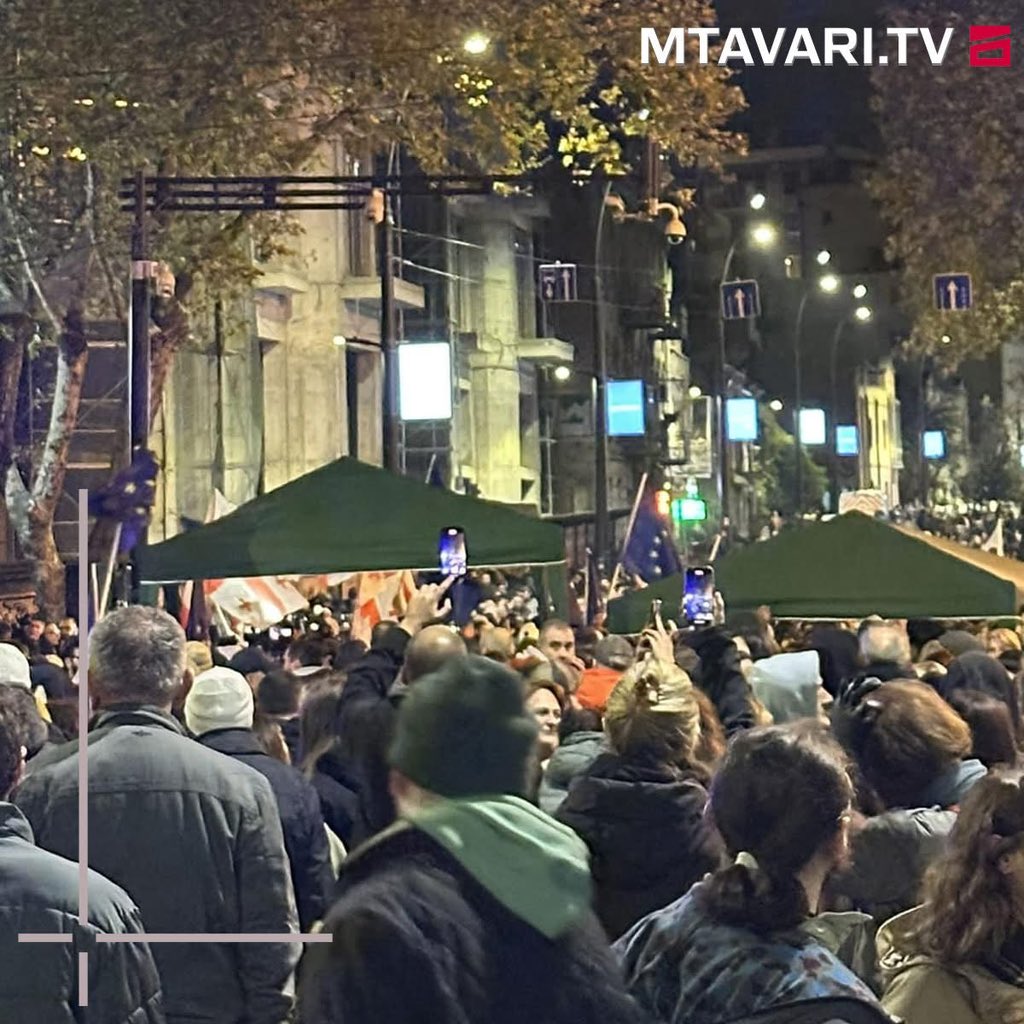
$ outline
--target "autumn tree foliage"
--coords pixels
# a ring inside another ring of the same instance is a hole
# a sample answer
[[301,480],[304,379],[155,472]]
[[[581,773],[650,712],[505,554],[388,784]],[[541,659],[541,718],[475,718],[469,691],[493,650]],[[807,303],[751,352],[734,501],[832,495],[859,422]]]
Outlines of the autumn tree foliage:
[[[1024,0],[968,0],[954,5],[945,0],[929,0],[913,4],[890,4],[886,11],[887,24],[932,28],[937,39],[948,26],[955,30],[942,66],[933,66],[923,55],[904,66],[875,67],[875,109],[884,146],[884,157],[870,184],[890,227],[889,254],[902,273],[902,302],[913,321],[911,343],[949,366],[987,353],[1024,329],[1024,159],[1024,137],[1019,114],[1024,107],[1024,83],[1017,68],[972,68],[969,58],[969,28],[972,24],[1021,26],[1024,22]],[[934,307],[933,274],[966,271],[973,276],[975,308],[969,312],[940,312]]]
[[[168,0],[158,5],[136,0],[11,0],[0,7],[0,109],[6,140],[0,159],[0,302],[15,313],[0,318],[0,471],[5,480],[7,505],[24,553],[38,561],[47,605],[61,603],[60,565],[51,529],[88,356],[84,327],[91,317],[126,321],[130,224],[116,197],[120,180],[138,167],[162,175],[270,175],[302,172],[323,140],[340,140],[355,151],[376,152],[401,144],[427,171],[516,172],[554,159],[577,169],[623,168],[634,138],[647,135],[688,162],[709,166],[742,142],[725,127],[743,98],[718,67],[648,67],[640,64],[640,27],[711,24],[714,10],[701,0],[493,0],[367,2],[363,0]],[[293,227],[283,215],[241,215],[155,218],[149,246],[176,274],[176,291],[159,302],[153,327],[154,411],[174,353],[187,336],[198,295],[243,290],[258,276],[257,260],[286,248]],[[57,386],[48,430],[39,452],[14,451],[12,423],[18,373],[28,345],[57,346]],[[490,41],[482,53],[469,53],[463,43],[474,32]]]

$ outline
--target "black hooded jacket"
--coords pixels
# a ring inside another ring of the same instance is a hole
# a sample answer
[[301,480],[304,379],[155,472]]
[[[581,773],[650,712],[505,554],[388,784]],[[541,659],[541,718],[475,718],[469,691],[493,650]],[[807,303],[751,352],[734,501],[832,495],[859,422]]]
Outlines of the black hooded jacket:
[[575,830],[589,847],[594,888],[594,909],[612,941],[649,913],[668,905],[685,894],[694,883],[720,866],[723,850],[720,838],[703,818],[708,793],[694,775],[673,768],[631,762],[611,752],[597,757],[586,773],[574,780],[555,817]]

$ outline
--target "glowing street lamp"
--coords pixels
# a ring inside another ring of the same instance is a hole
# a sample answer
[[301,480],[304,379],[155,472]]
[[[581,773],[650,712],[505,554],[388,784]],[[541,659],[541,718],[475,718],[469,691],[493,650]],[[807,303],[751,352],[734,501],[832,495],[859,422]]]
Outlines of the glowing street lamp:
[[569,380],[571,376],[571,370],[569,366],[565,365],[557,365],[553,371],[553,376],[556,381],[563,383]]
[[750,208],[758,212],[766,206],[767,198],[763,193],[759,192],[751,196],[749,202]]
[[773,413],[780,413],[783,409],[784,406],[782,401],[778,399],[774,399],[769,403],[769,407]]
[[857,299],[862,299],[866,297],[869,289],[863,284],[857,284],[853,289],[853,297]]
[[817,253],[816,258],[817,263],[821,266],[826,266],[832,261],[832,253],[824,248]]
[[773,224],[765,222],[754,226],[751,232],[751,239],[756,246],[763,248],[767,248],[773,245],[777,238],[777,230]]
[[854,316],[856,320],[862,323],[865,323],[871,320],[873,314],[870,307],[862,305],[857,307],[854,311]]
[[834,294],[839,290],[840,284],[839,278],[834,274],[825,274],[818,282],[820,290],[828,294]]
[[480,32],[474,32],[466,38],[463,44],[463,48],[466,53],[476,56],[481,55],[487,51],[490,45],[490,38],[486,35]]

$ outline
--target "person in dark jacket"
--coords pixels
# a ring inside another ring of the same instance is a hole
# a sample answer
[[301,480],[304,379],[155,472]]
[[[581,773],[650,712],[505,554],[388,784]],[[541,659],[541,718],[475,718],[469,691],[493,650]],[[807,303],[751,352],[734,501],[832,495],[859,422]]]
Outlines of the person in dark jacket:
[[317,793],[324,820],[333,833],[338,836],[347,849],[351,849],[364,839],[357,786],[335,730],[336,709],[342,686],[339,675],[335,673],[326,680],[317,684],[304,702],[301,718],[302,773]]
[[243,676],[226,668],[214,668],[196,677],[184,708],[187,728],[203,744],[254,768],[270,782],[279,810],[301,929],[308,932],[315,922],[323,918],[334,882],[320,802],[316,792],[299,770],[268,755],[253,732],[254,702],[251,689]]
[[598,757],[585,773],[571,783],[568,795],[557,813],[557,819],[572,827],[589,847],[595,892],[594,909],[611,940],[615,940],[643,917],[681,897],[705,875],[719,866],[724,852],[718,836],[704,821],[707,775],[693,763],[698,739],[700,713],[691,679],[674,664],[670,638],[662,660],[653,659],[629,668],[609,697],[604,720],[612,751]]
[[[125,892],[95,872],[88,872],[88,924],[79,922],[79,865],[34,846],[32,830],[22,813],[7,799],[24,771],[21,725],[10,713],[10,708],[0,706],[0,965],[0,1021],[39,1024],[67,1024],[86,1019],[80,1004],[79,953],[89,954],[88,1019],[111,1024],[163,1024],[159,976],[148,945],[141,935],[143,928],[139,912]],[[19,935],[53,936],[58,933],[70,936],[70,943],[19,941]],[[136,941],[96,943],[100,934],[140,935]]]
[[[88,684],[99,712],[87,737],[36,757],[15,797],[43,848],[71,859],[78,854],[78,742],[88,742],[89,865],[125,889],[139,907],[148,932],[156,933],[242,933],[279,934],[297,931],[297,918],[280,820],[270,783],[252,768],[206,748],[188,738],[169,710],[185,670],[185,635],[178,623],[163,611],[147,607],[124,607],[107,614],[92,631]],[[161,976],[167,1024],[281,1024],[292,1010],[292,977],[299,952],[298,943],[199,944],[173,942],[154,944],[153,953]]]
[[260,681],[255,691],[256,707],[262,717],[278,725],[287,748],[290,764],[300,764],[301,754],[300,719],[302,703],[305,696],[304,682],[286,670],[276,670],[267,673]]
[[537,724],[525,706],[522,683],[515,674],[488,658],[455,659],[411,687],[399,710],[391,753],[391,786],[402,819],[351,856],[342,870],[340,898],[325,922],[335,938],[331,946],[315,947],[299,1000],[304,1024],[452,1022],[575,1024],[639,1024],[644,1019],[626,994],[598,923],[589,908],[590,886],[585,847],[576,835],[522,798],[537,736]]
[[860,658],[862,667],[855,678],[860,679],[875,678],[884,682],[899,679],[917,679],[913,666],[909,640],[905,629],[897,624],[879,620],[866,620],[861,627],[859,635]]
[[966,690],[988,695],[1002,701],[1009,711],[1015,736],[1023,739],[1020,700],[1017,689],[1010,674],[999,660],[983,652],[972,651],[960,655],[951,664],[939,687],[939,692],[948,700],[955,693]]
[[451,607],[444,598],[451,583],[450,579],[443,584],[426,584],[414,593],[401,622],[380,634],[365,657],[350,668],[337,707],[336,729],[358,787],[362,835],[373,835],[390,825],[395,819],[395,807],[389,791],[387,755],[398,707],[406,692],[419,678],[441,667],[446,661],[467,655],[465,644],[460,636],[444,626],[428,625],[448,616]]

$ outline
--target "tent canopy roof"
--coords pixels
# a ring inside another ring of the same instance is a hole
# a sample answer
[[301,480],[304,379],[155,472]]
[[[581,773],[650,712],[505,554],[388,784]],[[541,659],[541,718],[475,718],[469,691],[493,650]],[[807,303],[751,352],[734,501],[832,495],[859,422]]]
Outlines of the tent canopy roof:
[[448,526],[465,528],[470,565],[491,567],[548,564],[565,561],[563,532],[557,525],[530,518],[500,504],[460,495],[344,457],[244,504],[226,517],[143,550],[140,562],[142,581],[154,583],[196,579],[327,573],[337,571],[436,570],[439,532]]
[[[729,610],[752,610],[767,604],[779,618],[861,618],[873,614],[889,617],[969,618],[1016,614],[1024,600],[1024,565],[907,531],[853,512],[826,522],[804,525],[782,532],[778,537],[732,552],[716,567],[716,581]],[[678,610],[681,593],[681,578],[673,577],[609,603],[609,623],[614,632],[636,632],[646,624],[652,598],[662,598],[667,613]]]

